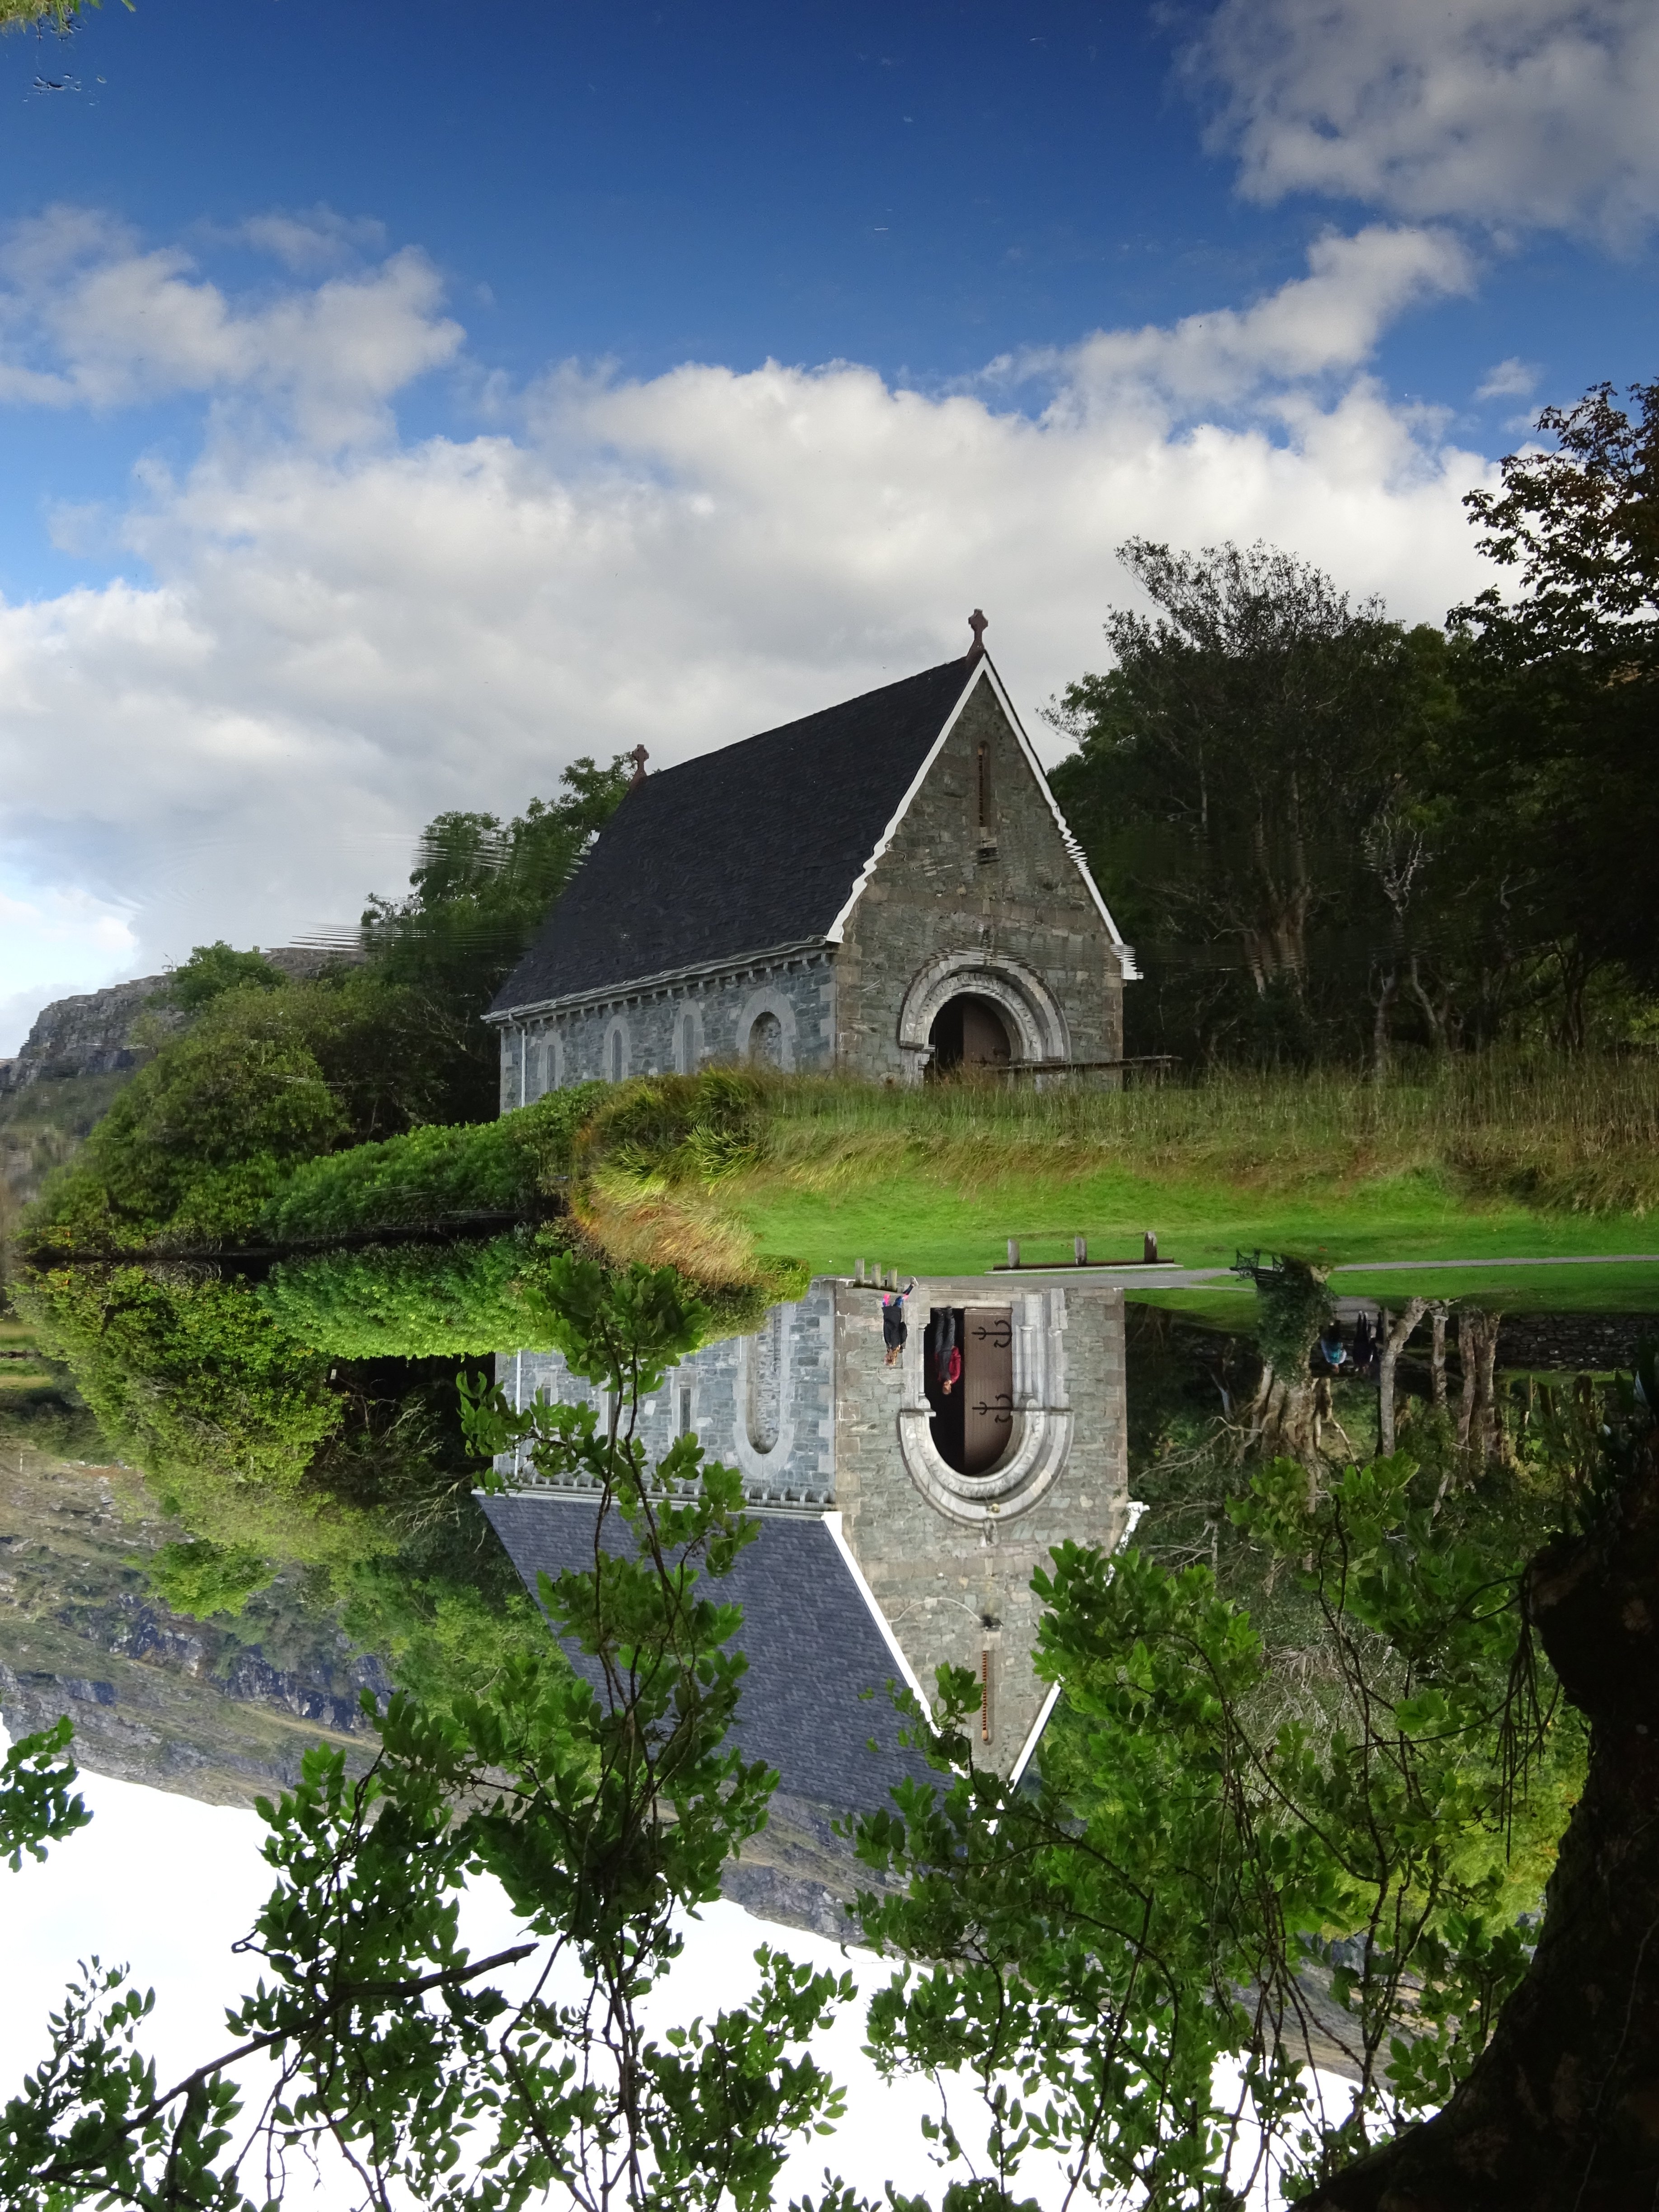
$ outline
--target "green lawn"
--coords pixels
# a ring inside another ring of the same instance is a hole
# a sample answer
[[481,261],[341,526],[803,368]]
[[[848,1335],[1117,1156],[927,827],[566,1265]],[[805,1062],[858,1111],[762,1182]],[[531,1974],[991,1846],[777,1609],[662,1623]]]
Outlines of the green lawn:
[[[1516,1309],[1659,1309],[1659,1265],[1492,1270],[1479,1263],[1495,1258],[1659,1253],[1659,1220],[1650,1215],[1539,1212],[1510,1201],[1474,1202],[1422,1170],[1293,1193],[1176,1175],[1134,1175],[1111,1165],[1068,1177],[1018,1175],[957,1187],[915,1164],[872,1183],[853,1175],[835,1189],[806,1188],[786,1176],[757,1176],[733,1199],[762,1249],[804,1260],[815,1273],[849,1273],[859,1259],[924,1273],[980,1273],[1004,1259],[1007,1237],[1020,1237],[1024,1261],[1069,1259],[1073,1234],[1087,1235],[1091,1259],[1138,1258],[1144,1231],[1158,1232],[1160,1256],[1194,1268],[1229,1264],[1239,1249],[1285,1250],[1335,1265],[1370,1261],[1469,1260],[1471,1268],[1413,1275],[1342,1273],[1334,1282],[1338,1291],[1396,1298],[1418,1290],[1443,1296],[1473,1295]],[[1218,1293],[1166,1293],[1171,1304],[1234,1296],[1224,1287]]]

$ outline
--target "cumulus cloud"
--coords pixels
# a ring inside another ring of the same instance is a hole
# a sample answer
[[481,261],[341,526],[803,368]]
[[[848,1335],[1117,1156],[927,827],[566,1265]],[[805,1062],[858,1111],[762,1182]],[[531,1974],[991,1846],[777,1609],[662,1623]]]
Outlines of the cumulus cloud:
[[1659,215],[1659,13],[1650,0],[1223,0],[1187,58],[1194,77],[1220,88],[1223,102],[1212,143],[1239,155],[1243,192],[1266,202],[1300,191],[1352,198],[1414,220],[1470,219],[1503,230],[1541,226],[1629,244]]
[[[178,247],[145,249],[126,227],[88,210],[59,207],[13,226],[0,245],[0,401],[109,410],[175,394],[250,395],[274,403],[301,438],[330,447],[381,434],[391,425],[386,402],[416,375],[452,361],[464,339],[460,325],[440,315],[442,286],[427,257],[410,248],[392,254],[376,267],[239,301],[229,298]],[[282,235],[264,238],[292,260],[303,225],[272,217]],[[313,223],[309,234],[323,246],[330,236]]]
[[[134,973],[216,936],[274,944],[319,921],[354,919],[365,890],[401,884],[414,831],[441,807],[519,808],[574,757],[648,746],[653,769],[961,653],[975,604],[992,615],[989,644],[1027,714],[1102,655],[1101,616],[1131,589],[1114,550],[1131,532],[1192,546],[1260,536],[1294,549],[1407,617],[1436,620],[1474,585],[1476,563],[1459,501],[1489,465],[1448,443],[1439,421],[1398,408],[1364,372],[1364,357],[1389,314],[1468,279],[1458,250],[1434,234],[1372,232],[1316,246],[1308,274],[1260,303],[1157,331],[1103,334],[1040,364],[1048,388],[1020,409],[994,386],[933,393],[892,386],[866,367],[688,366],[638,382],[570,367],[552,373],[483,434],[325,449],[299,439],[213,437],[187,474],[148,467],[118,532],[144,577],[0,608],[0,770],[7,839],[38,874],[132,912]],[[301,325],[327,285],[287,304]],[[404,359],[425,358],[416,311]]]

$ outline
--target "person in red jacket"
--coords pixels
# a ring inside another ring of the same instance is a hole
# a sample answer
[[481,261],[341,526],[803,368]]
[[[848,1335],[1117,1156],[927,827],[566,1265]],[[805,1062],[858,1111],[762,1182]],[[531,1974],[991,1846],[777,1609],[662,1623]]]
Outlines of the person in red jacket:
[[942,1310],[935,1331],[934,1359],[936,1376],[944,1395],[948,1396],[953,1386],[961,1377],[963,1358],[956,1340],[955,1311],[949,1308]]

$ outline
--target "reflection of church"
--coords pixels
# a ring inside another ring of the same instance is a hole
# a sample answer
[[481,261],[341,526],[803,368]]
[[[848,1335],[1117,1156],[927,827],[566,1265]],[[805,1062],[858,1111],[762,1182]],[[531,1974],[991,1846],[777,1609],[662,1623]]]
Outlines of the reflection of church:
[[1121,987],[1134,966],[1058,809],[1000,678],[977,639],[968,656],[655,775],[641,775],[497,998],[489,1017],[501,1030],[503,1109],[573,1082],[750,1059],[908,1082],[951,1065],[1091,1066],[1109,1071],[1121,1055]]
[[[872,1286],[820,1277],[799,1302],[775,1308],[757,1335],[708,1345],[674,1369],[644,1409],[640,1433],[654,1463],[678,1434],[694,1430],[708,1455],[738,1468],[762,1531],[728,1590],[745,1612],[741,1640],[750,1666],[740,1727],[748,1753],[777,1767],[781,1778],[781,1835],[823,1826],[833,1812],[884,1803],[886,1787],[906,1765],[884,1696],[865,1698],[893,1678],[930,1691],[942,1662],[969,1668],[982,1686],[975,1756],[1007,1774],[1034,1749],[1046,1708],[1030,1661],[1040,1609],[1030,1581],[1063,1539],[1109,1550],[1122,1534],[1127,1504],[1122,1292],[1088,1281],[1042,1288],[995,1279],[920,1281],[908,1303],[908,1340],[900,1364],[884,1364],[879,1296]],[[511,1492],[481,1501],[526,1581],[592,1559],[591,1493],[546,1485],[526,1466],[502,1463]],[[508,1395],[599,1404],[596,1392],[553,1353],[524,1352],[500,1364]],[[931,1351],[945,1316],[954,1316],[963,1371],[947,1400],[929,1372]]]

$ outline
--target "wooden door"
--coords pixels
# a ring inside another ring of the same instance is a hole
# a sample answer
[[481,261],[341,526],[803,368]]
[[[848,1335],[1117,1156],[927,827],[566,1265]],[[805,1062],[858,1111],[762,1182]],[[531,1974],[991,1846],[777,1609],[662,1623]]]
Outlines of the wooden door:
[[1012,1312],[1006,1308],[967,1308],[963,1345],[963,1473],[971,1475],[988,1472],[1003,1456],[1012,1438],[1013,1409]]

